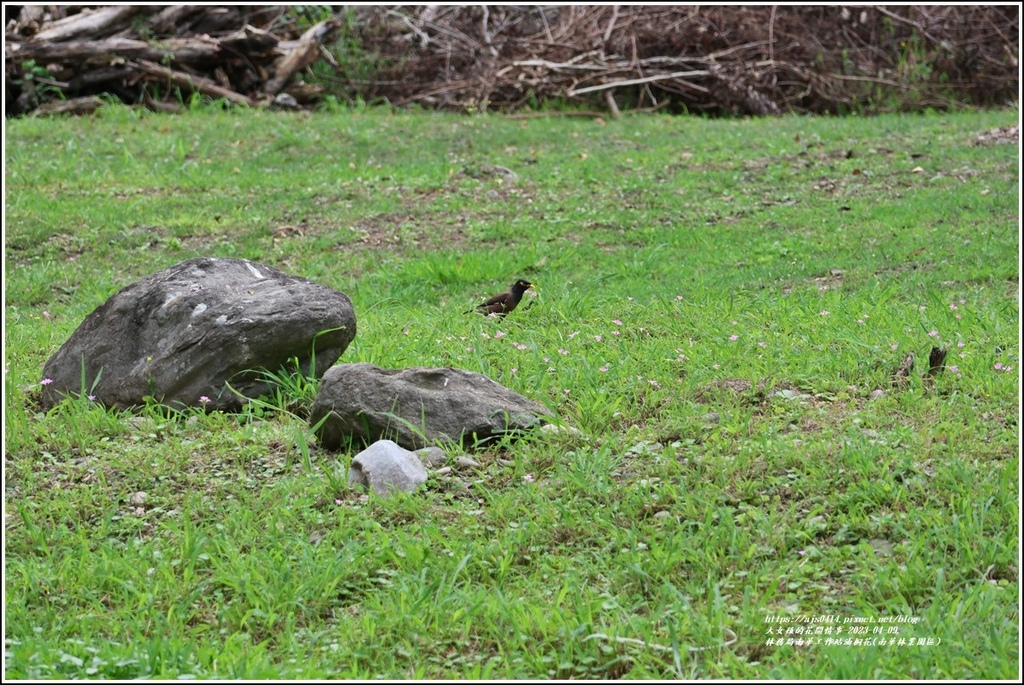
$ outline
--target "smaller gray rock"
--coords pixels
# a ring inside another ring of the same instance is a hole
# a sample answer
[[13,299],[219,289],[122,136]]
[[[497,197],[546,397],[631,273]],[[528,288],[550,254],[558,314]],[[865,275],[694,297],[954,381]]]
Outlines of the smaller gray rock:
[[385,495],[395,490],[411,492],[427,480],[428,474],[417,455],[389,440],[379,440],[355,456],[350,467],[348,481],[350,485],[357,484],[365,486],[375,493]]
[[415,453],[419,458],[425,467],[430,468],[437,468],[442,466],[447,460],[447,455],[443,449],[435,446],[431,446],[416,451]]
[[475,448],[505,437],[516,438],[550,420],[553,416],[548,409],[500,385],[482,374],[451,368],[429,368],[385,369],[366,363],[336,365],[325,373],[311,411],[310,425],[317,426],[317,439],[327,449],[336,451],[349,436],[365,444],[387,437],[408,449],[420,449],[440,441],[461,443],[468,448]]
[[671,516],[670,512],[666,510],[659,510],[658,512],[654,513],[653,517],[657,519],[662,519],[667,518]]
[[147,497],[147,493],[143,491],[139,491],[132,494],[129,499],[129,504],[136,507],[141,507],[145,504]]
[[460,469],[479,469],[482,467],[480,463],[468,456],[461,456],[456,461],[456,467]]
[[451,466],[446,466],[441,468],[436,471],[437,475],[442,476],[446,476],[452,473],[454,470]]
[[710,412],[703,415],[701,419],[709,423],[716,424],[720,422],[721,418],[718,412]]

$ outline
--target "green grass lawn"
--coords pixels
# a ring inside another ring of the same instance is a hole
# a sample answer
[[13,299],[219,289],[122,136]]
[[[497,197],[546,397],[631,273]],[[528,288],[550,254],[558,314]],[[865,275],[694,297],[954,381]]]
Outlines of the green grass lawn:
[[[861,118],[789,117],[746,121],[648,115],[611,122],[577,118],[520,119],[361,110],[306,115],[204,110],[173,118],[111,107],[94,118],[7,121],[5,223],[5,673],[7,678],[936,678],[1013,679],[1019,672],[1019,146],[975,144],[979,133],[1018,122],[1017,110]],[[310,404],[301,379],[283,379],[281,394],[241,415],[160,412],[114,413],[77,399],[42,414],[35,403],[44,363],[94,308],[136,279],[197,255],[245,257],[327,284],[352,297],[360,332],[341,360],[391,367],[451,366],[480,372],[542,404],[576,428],[475,453],[482,470],[432,476],[420,492],[382,500],[346,487],[349,454],[318,450],[303,419],[275,407]],[[538,285],[538,295],[501,322],[462,312],[523,276]],[[948,349],[945,371],[923,380],[932,346]],[[892,376],[909,352],[918,358],[912,378],[894,387]]]

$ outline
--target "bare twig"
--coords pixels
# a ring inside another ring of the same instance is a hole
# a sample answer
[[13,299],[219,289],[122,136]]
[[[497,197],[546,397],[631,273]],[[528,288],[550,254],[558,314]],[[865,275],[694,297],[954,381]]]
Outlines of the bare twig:
[[890,11],[882,6],[875,5],[870,7],[876,11],[902,23],[904,23],[915,28],[925,37],[936,46],[941,42],[934,37],[919,23]]
[[[596,639],[623,644],[631,645],[663,652],[670,652],[674,651],[674,647],[644,641],[636,638],[631,638],[619,636],[612,636],[602,633],[594,633],[583,638],[583,642]],[[697,647],[690,646],[686,648],[688,652],[695,653],[715,649],[719,649],[731,646],[737,642],[737,637],[734,631],[728,628],[723,629],[731,637],[717,645],[712,645]]]
[[643,78],[618,81],[579,89],[571,90],[566,94],[570,97],[617,87],[622,87],[672,79],[679,79],[700,76],[706,76],[712,73],[706,70],[692,71],[676,72],[651,76]]
[[610,18],[602,40],[602,47],[606,47],[619,15],[619,6],[615,4],[612,8],[612,14]]
[[610,115],[614,119],[621,119],[621,113],[614,98],[613,91],[611,90],[605,90],[605,99],[608,106]]
[[488,27],[489,17],[489,13],[488,6],[485,4],[481,6],[482,10],[481,27],[483,37],[485,45],[489,48],[490,53],[494,57],[498,57],[498,52],[493,45]]

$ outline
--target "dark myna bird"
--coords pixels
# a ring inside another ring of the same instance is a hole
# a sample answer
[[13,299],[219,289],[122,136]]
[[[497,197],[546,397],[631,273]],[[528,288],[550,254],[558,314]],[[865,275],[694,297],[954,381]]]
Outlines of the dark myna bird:
[[516,308],[520,302],[526,290],[534,286],[530,282],[520,279],[511,286],[510,290],[501,293],[492,297],[476,307],[473,311],[478,312],[486,316],[494,314],[501,318]]

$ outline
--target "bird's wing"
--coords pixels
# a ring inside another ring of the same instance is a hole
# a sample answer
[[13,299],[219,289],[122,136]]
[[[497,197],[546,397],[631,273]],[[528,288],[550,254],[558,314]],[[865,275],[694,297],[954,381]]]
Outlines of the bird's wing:
[[503,293],[492,297],[479,305],[478,305],[477,309],[483,308],[498,304],[501,304],[503,308],[507,306],[508,293]]

